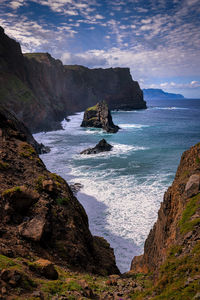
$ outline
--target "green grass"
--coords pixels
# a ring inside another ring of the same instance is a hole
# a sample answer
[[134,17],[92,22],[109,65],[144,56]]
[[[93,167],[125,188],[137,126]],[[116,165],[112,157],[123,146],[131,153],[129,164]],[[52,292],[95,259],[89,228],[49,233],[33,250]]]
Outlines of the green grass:
[[[181,255],[182,250],[182,246],[178,245],[174,245],[170,250],[168,254],[167,258],[164,263],[160,268],[159,279],[151,286],[147,285],[145,290],[142,292],[137,292],[130,295],[131,299],[138,300],[142,300],[149,296],[150,296],[150,299],[157,300],[188,300],[193,299],[196,293],[200,291],[199,285],[199,281],[196,277],[200,272],[200,242],[198,242],[191,253],[186,255]],[[191,281],[188,281],[188,277],[192,279]],[[145,286],[145,284],[142,285]]]
[[197,155],[196,159],[196,163],[199,164],[200,163],[200,159]]
[[86,109],[88,110],[86,111],[93,111],[91,110],[96,111],[97,109],[97,105],[95,105]]
[[57,198],[56,201],[58,205],[66,205],[69,201],[70,199],[66,197],[64,198]]
[[63,293],[65,291],[81,291],[82,289],[82,288],[75,280],[71,280],[68,282],[60,280],[55,280],[53,281],[49,281],[43,282],[42,287],[42,291],[48,294],[53,295],[59,295]]
[[6,269],[10,267],[17,266],[17,264],[13,259],[3,255],[0,255],[0,269]]
[[37,154],[36,153],[35,149],[30,145],[26,143],[23,143],[20,147],[20,153],[19,151],[20,156],[26,158],[33,159],[33,155]]
[[200,223],[200,218],[197,218],[193,220],[191,220],[191,218],[196,212],[199,207],[200,203],[200,193],[190,199],[186,206],[185,211],[184,209],[182,217],[179,223],[181,233],[185,234],[186,233],[190,231],[194,228],[194,226]]
[[2,196],[5,196],[13,194],[17,192],[20,192],[21,191],[21,187],[20,186],[16,186],[14,187],[3,191]]

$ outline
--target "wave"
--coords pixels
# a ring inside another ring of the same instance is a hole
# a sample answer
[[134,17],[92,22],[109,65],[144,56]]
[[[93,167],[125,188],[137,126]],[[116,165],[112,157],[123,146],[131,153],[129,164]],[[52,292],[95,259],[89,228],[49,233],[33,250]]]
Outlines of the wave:
[[[84,186],[81,192],[90,196],[83,201],[78,193],[78,198],[85,208],[90,220],[90,228],[93,234],[103,236],[107,238],[112,246],[115,250],[118,265],[122,272],[127,271],[131,260],[134,255],[141,254],[144,241],[149,231],[157,217],[157,212],[163,197],[164,192],[167,188],[166,179],[167,174],[159,174],[141,178],[139,179],[133,175],[115,176],[116,169],[101,169],[92,167],[86,168],[82,167],[73,167],[71,173]],[[130,247],[139,249],[137,253]],[[121,240],[117,240],[120,236]],[[127,248],[125,252],[123,248]],[[94,198],[92,201],[90,197]]]
[[[135,146],[122,144],[116,143],[112,143],[113,149],[110,151],[103,152],[93,155],[94,154],[80,155],[75,154],[73,158],[78,159],[88,159],[94,158],[92,159],[105,158],[109,158],[112,156],[119,156],[126,155],[135,151],[142,151],[150,149],[147,147],[139,146]],[[91,145],[87,144],[87,145],[88,146],[84,148],[82,147],[83,145],[83,144],[81,145],[82,149],[81,148],[80,152],[85,149],[94,147],[94,145]],[[86,144],[84,144],[84,146],[86,146]],[[80,150],[80,147],[79,148]]]
[[153,107],[150,109],[163,110],[187,110],[190,108],[176,107]]
[[119,124],[119,127],[124,128],[132,128],[139,129],[143,128],[150,127],[149,125],[137,124]]

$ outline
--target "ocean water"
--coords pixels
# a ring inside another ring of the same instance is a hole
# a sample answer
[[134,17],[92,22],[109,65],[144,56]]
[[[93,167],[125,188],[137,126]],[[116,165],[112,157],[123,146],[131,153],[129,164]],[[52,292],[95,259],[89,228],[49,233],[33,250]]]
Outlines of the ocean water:
[[[64,130],[35,134],[35,138],[51,148],[51,152],[41,156],[48,169],[62,176],[70,183],[81,183],[83,187],[77,196],[88,214],[90,230],[95,235],[102,236],[106,238],[114,249],[118,266],[122,272],[128,271],[133,257],[142,253],[145,239],[157,218],[157,213],[165,191],[172,182],[183,151],[200,141],[200,100],[154,100],[147,103],[149,109],[136,111],[112,111],[113,121],[122,129],[116,134],[107,134],[100,129],[84,128],[80,127],[83,116],[83,111],[70,117],[70,122],[62,121]],[[95,146],[103,137],[114,146],[113,151],[96,155],[80,155],[79,153],[86,148]]]

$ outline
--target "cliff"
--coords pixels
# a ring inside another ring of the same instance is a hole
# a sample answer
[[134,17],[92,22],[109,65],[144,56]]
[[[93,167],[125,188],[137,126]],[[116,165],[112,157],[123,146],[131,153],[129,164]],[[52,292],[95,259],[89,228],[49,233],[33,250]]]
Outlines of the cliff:
[[7,110],[1,109],[0,114],[0,209],[0,253],[9,257],[30,257],[34,260],[38,257],[47,259],[52,262],[66,266],[72,269],[85,271],[102,274],[119,273],[118,269],[116,266],[113,251],[107,242],[102,238],[92,236],[89,230],[87,216],[83,208],[73,194],[67,183],[59,176],[48,171],[38,156],[35,150],[29,142],[24,133],[19,129],[25,125],[18,121]]
[[64,66],[61,61],[54,59],[47,53],[22,54],[21,49],[19,44],[5,35],[3,28],[0,28],[0,103],[16,113],[17,117],[25,123],[32,132],[56,129],[60,128],[59,122],[68,115],[77,111],[81,111],[103,99],[107,101],[110,109],[137,109],[146,108],[146,103],[143,99],[143,94],[137,82],[133,81],[128,68],[91,69],[81,66]]
[[164,196],[164,200],[161,204],[158,214],[158,218],[147,238],[145,242],[144,251],[144,255],[133,258],[131,269],[133,273],[141,273],[152,274],[156,280],[154,294],[161,295],[159,299],[199,299],[197,298],[191,298],[199,291],[200,275],[199,277],[200,267],[200,143],[183,153],[173,184],[167,191]]
[[184,99],[184,96],[180,94],[170,93],[166,92],[161,89],[143,89],[143,94],[145,99],[149,100],[158,99]]

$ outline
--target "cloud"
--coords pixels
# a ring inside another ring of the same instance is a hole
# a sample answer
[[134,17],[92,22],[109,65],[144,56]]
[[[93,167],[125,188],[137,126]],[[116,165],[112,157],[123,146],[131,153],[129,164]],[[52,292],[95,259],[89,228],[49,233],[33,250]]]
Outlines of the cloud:
[[61,60],[62,60],[64,64],[74,64],[86,66],[92,68],[96,66],[105,66],[107,63],[106,59],[100,54],[93,53],[92,51],[90,52],[77,54],[74,54],[67,52],[63,54],[62,53]]
[[25,5],[25,1],[23,0],[18,0],[14,1],[11,1],[9,4],[10,7],[15,10],[19,8],[21,6]]

